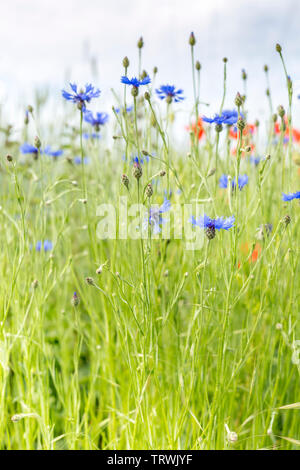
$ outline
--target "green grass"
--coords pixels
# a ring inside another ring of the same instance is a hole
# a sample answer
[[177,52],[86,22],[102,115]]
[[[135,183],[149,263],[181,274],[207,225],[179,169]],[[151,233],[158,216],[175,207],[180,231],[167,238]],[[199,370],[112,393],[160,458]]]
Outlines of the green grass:
[[[172,113],[178,105],[162,106],[160,118],[154,96],[150,100],[160,126],[160,131],[141,90],[137,103],[137,128],[132,117],[121,115],[123,138],[118,123],[111,123],[116,140],[83,141],[84,152],[91,160],[85,167],[86,194],[81,166],[70,163],[64,156],[56,160],[41,155],[36,161],[30,155],[20,156],[18,143],[2,143],[1,182],[0,323],[0,449],[296,449],[299,445],[299,365],[297,361],[297,319],[300,310],[299,289],[299,200],[283,203],[280,191],[300,190],[299,172],[292,160],[292,147],[282,145],[283,132],[276,145],[262,123],[259,132],[266,135],[260,155],[271,154],[271,158],[255,167],[242,157],[242,143],[238,141],[238,158],[230,154],[225,128],[221,134],[217,154],[213,129],[198,146],[192,134],[188,157],[168,137],[172,131]],[[236,215],[235,229],[218,232],[213,240],[205,239],[201,250],[185,250],[185,240],[102,240],[97,237],[97,207],[104,202],[113,204],[119,217],[119,197],[129,195],[129,203],[143,200],[142,191],[148,179],[165,169],[165,177],[156,176],[151,203],[161,203],[167,185],[173,192],[170,202],[181,204],[194,200],[205,200],[205,212],[210,215]],[[64,125],[45,125],[39,131],[43,146],[49,142],[65,147],[65,157],[80,155],[80,111],[73,109],[74,132]],[[144,166],[139,190],[130,165],[122,160],[122,153],[135,154],[138,148],[156,153]],[[241,191],[230,192],[218,188],[218,181],[223,171],[232,175],[248,173],[250,183]],[[257,227],[268,222],[274,226],[272,232],[257,241]],[[53,251],[35,251],[36,241],[53,240]],[[128,173],[130,193],[120,182],[121,173]],[[28,130],[25,125],[23,138],[32,141],[32,116]],[[80,298],[79,306],[71,305],[74,290]],[[206,176],[217,160],[218,170],[213,176]],[[257,260],[251,258],[255,243],[259,243]],[[291,222],[287,227],[282,218],[290,214]],[[3,156],[8,153],[14,157],[10,164]],[[96,268],[105,263],[102,273],[96,275]],[[72,104],[66,103],[66,111],[71,112]],[[127,93],[127,105],[134,99]],[[86,282],[85,277],[92,277],[94,281]]]

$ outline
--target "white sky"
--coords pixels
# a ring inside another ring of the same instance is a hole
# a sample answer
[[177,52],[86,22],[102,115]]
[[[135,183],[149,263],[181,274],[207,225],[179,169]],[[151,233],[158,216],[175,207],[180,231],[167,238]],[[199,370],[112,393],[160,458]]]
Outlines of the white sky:
[[[228,57],[228,92],[226,105],[231,107],[236,91],[242,91],[241,69],[245,68],[248,73],[248,101],[252,118],[262,116],[263,110],[267,110],[263,64],[269,64],[271,72],[271,84],[275,105],[287,103],[284,77],[278,55],[275,51],[275,43],[279,42],[283,47],[289,73],[295,81],[300,83],[300,44],[299,40],[300,2],[295,0],[138,0],[2,0],[0,22],[0,99],[4,110],[11,119],[13,106],[30,103],[35,85],[50,85],[52,94],[60,102],[60,89],[66,85],[66,77],[70,77],[72,81],[85,83],[91,79],[102,91],[101,99],[98,103],[99,110],[109,110],[113,101],[110,88],[120,89],[119,81],[123,71],[121,63],[124,56],[128,56],[132,65],[128,73],[136,76],[137,54],[136,43],[139,36],[143,35],[145,41],[143,67],[150,72],[155,64],[159,68],[158,84],[169,83],[184,89],[187,100],[181,107],[186,109],[190,107],[192,96],[192,84],[190,66],[190,50],[187,42],[190,32],[194,31],[197,39],[196,54],[202,65],[201,91],[202,99],[210,103],[211,115],[219,107],[222,93],[223,56]],[[91,72],[90,57],[96,57],[99,74],[96,84]],[[300,108],[299,100],[294,108]]]

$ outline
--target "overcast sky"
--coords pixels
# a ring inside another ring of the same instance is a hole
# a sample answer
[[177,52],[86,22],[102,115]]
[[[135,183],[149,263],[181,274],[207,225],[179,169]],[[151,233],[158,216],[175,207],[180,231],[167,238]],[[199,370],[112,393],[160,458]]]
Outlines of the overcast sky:
[[[253,118],[262,116],[267,107],[263,66],[266,62],[270,67],[270,76],[275,105],[287,103],[284,77],[279,58],[275,50],[275,42],[281,43],[289,72],[296,83],[300,82],[300,43],[299,39],[300,5],[299,0],[213,0],[207,1],[193,0],[2,0],[0,22],[0,99],[4,112],[11,116],[13,105],[31,102],[34,86],[50,85],[53,96],[60,102],[60,90],[65,84],[67,76],[76,82],[94,81],[90,64],[92,56],[96,59],[98,71],[97,85],[103,91],[98,105],[101,110],[109,110],[113,100],[110,88],[119,89],[123,57],[127,54],[131,63],[129,74],[136,75],[137,55],[136,43],[139,36],[144,36],[143,68],[151,72],[155,64],[159,68],[158,84],[169,83],[183,88],[187,100],[181,107],[186,110],[190,105],[192,97],[192,84],[190,68],[190,50],[187,42],[190,32],[194,31],[197,40],[196,57],[202,63],[201,98],[210,103],[210,114],[220,105],[222,90],[223,56],[228,57],[228,91],[226,105],[231,107],[236,91],[242,91],[241,69],[245,68],[249,76],[248,89],[248,104]],[[299,100],[295,105],[296,116],[300,107]]]

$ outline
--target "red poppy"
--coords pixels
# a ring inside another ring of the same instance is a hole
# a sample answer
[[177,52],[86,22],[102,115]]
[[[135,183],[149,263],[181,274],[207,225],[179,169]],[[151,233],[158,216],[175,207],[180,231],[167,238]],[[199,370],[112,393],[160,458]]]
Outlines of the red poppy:
[[204,131],[203,122],[201,117],[199,117],[197,122],[197,126],[195,123],[192,123],[190,127],[189,125],[186,129],[190,131],[191,130],[193,131],[197,139],[200,140],[204,134]]

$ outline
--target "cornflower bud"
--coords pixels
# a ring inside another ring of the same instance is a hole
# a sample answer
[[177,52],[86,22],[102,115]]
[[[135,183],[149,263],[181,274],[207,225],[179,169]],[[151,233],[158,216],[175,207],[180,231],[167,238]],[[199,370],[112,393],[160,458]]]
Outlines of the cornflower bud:
[[228,62],[228,58],[226,57],[224,57],[223,60],[224,63],[227,63]]
[[123,60],[123,67],[127,69],[129,66],[129,60],[127,56],[125,56]]
[[192,47],[193,46],[196,44],[196,40],[193,32],[191,32],[190,35],[189,39],[189,43]]
[[288,214],[284,216],[282,220],[283,224],[286,226],[288,226],[289,225],[291,221],[291,218]]
[[80,298],[78,296],[76,292],[75,291],[71,300],[71,302],[74,307],[78,306],[80,302]]
[[195,67],[197,71],[200,71],[201,67],[201,65],[199,61],[196,61]]
[[268,66],[269,65],[264,65],[264,72],[266,72],[267,73],[269,69]]
[[139,92],[138,87],[134,86],[132,86],[132,88],[131,93],[133,97],[137,97]]
[[137,47],[140,49],[142,49],[144,45],[144,42],[142,37],[140,37],[139,41],[138,39]]
[[91,277],[86,277],[86,279],[85,279],[87,283],[87,284],[91,285],[95,285],[94,279]]
[[30,105],[28,105],[27,109],[29,113],[32,113],[33,111],[33,107]]
[[223,128],[222,124],[216,124],[215,129],[217,133],[220,133],[223,129]]
[[280,44],[277,43],[275,47],[277,52],[280,53],[282,52],[282,48]]
[[285,111],[283,106],[281,105],[279,106],[278,107],[278,113],[281,118],[283,118],[285,114]]
[[146,195],[149,199],[153,194],[153,188],[151,184],[152,183],[149,183],[146,188]]
[[13,161],[13,157],[12,156],[8,154],[6,157],[6,158],[8,162],[12,162]]
[[277,116],[278,117],[276,113],[274,113],[272,117],[274,124],[277,120]]
[[38,281],[36,278],[32,283],[31,285],[33,289],[36,289],[38,286]]
[[246,125],[245,120],[243,118],[239,117],[237,122],[237,126],[240,131],[242,132],[244,129]]
[[127,175],[125,174],[123,174],[121,178],[121,181],[124,186],[128,189],[129,189],[129,179]]
[[150,94],[147,90],[144,95],[145,100],[150,101]]
[[242,79],[245,80],[247,79],[247,75],[245,70],[243,68],[242,71]]
[[164,177],[166,175],[166,171],[165,170],[161,170],[159,173],[160,178],[161,177]]
[[134,164],[132,173],[134,178],[136,178],[138,180],[140,179],[143,173],[142,169],[139,163],[135,162]]
[[242,106],[243,102],[243,99],[239,92],[237,92],[235,99],[235,105],[238,107]]
[[156,75],[158,71],[158,69],[156,65],[153,69],[153,74]]
[[41,142],[38,136],[36,136],[34,140],[35,147],[38,149],[40,149],[41,145]]
[[213,176],[215,174],[216,170],[216,168],[213,168],[208,172],[207,177]]

